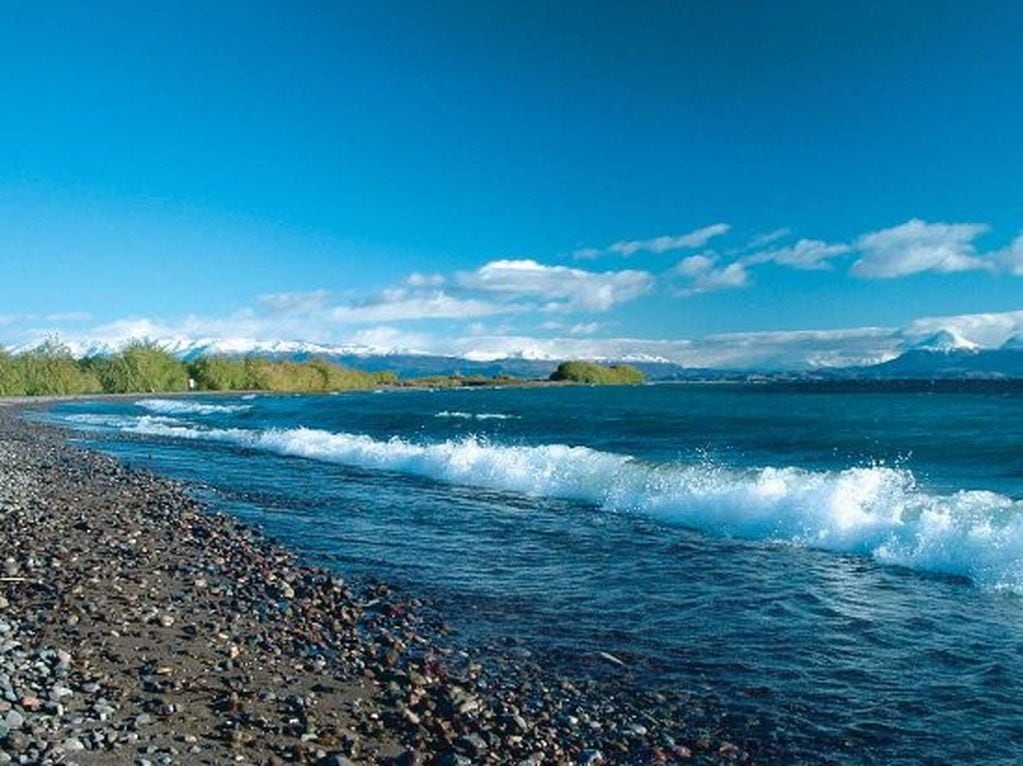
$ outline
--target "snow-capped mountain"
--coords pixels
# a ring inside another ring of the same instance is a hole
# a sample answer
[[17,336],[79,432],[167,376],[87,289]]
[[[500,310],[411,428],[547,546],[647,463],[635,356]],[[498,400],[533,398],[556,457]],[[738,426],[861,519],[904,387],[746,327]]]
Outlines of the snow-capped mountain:
[[[267,341],[245,338],[196,338],[171,337],[152,339],[153,343],[166,351],[187,361],[208,355],[239,355],[255,354],[284,357],[303,358],[313,356],[354,356],[359,357],[401,355],[426,355],[425,352],[409,349],[380,347],[361,344],[325,344],[301,341],[271,340]],[[117,352],[127,345],[127,341],[116,342],[85,340],[61,341],[77,359],[93,356],[106,356]],[[38,347],[38,341],[11,347],[10,351],[17,353]]]
[[[628,363],[639,367],[653,379],[743,379],[747,374],[817,379],[856,378],[879,379],[908,378],[1023,377],[1023,312],[995,318],[968,316],[920,320],[902,329],[869,327],[840,330],[735,333],[688,339],[498,336],[469,336],[434,340],[430,351],[388,344],[389,336],[378,342],[322,342],[169,334],[155,337],[154,343],[188,362],[207,355],[241,356],[252,354],[298,360],[322,356],[348,366],[370,370],[389,370],[405,376],[451,374],[510,375],[540,377],[549,374],[559,362],[569,359],[584,359],[604,363]],[[117,352],[127,341],[128,333],[83,336],[65,343],[76,357],[102,356]],[[37,347],[39,339],[7,350],[17,352]]]
[[1012,336],[1001,345],[994,348],[984,348],[953,329],[945,328],[921,338],[914,339],[905,344],[906,350],[896,358],[883,364],[861,370],[865,377],[895,379],[999,378],[1023,376],[1023,338],[1019,335]]
[[980,345],[962,335],[953,329],[942,329],[934,333],[906,343],[905,351],[916,351],[948,354],[962,352],[974,352],[980,350]]
[[1000,346],[1000,350],[1005,351],[1016,351],[1018,352],[1023,351],[1023,333],[1011,336]]

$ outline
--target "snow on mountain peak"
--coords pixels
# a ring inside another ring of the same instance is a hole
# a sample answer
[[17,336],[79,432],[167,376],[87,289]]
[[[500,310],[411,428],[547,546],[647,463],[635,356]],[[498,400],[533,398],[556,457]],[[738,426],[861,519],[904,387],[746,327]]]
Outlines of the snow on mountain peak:
[[907,346],[907,350],[947,353],[966,351],[976,351],[980,348],[978,344],[966,338],[954,330],[946,328],[912,342]]

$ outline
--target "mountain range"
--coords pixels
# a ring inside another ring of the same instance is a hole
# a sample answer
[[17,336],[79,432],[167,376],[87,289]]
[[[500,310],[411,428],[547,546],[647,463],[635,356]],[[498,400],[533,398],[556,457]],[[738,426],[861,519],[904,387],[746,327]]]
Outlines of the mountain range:
[[[943,328],[920,337],[900,338],[894,352],[860,364],[844,365],[818,364],[789,365],[779,364],[720,366],[682,364],[655,353],[621,353],[580,355],[603,363],[629,363],[639,368],[652,380],[741,380],[754,376],[772,379],[859,380],[984,379],[1023,378],[1023,334],[1014,334],[997,347],[983,347],[952,328]],[[454,374],[491,376],[505,374],[520,377],[547,377],[565,357],[552,349],[529,347],[506,353],[471,351],[455,355],[359,344],[328,344],[280,340],[266,341],[210,337],[198,339],[170,338],[157,340],[158,345],[186,361],[213,354],[233,356],[256,354],[297,361],[319,356],[359,370],[391,370],[404,377]],[[116,352],[122,344],[103,342],[68,342],[68,346],[75,357],[102,356]]]

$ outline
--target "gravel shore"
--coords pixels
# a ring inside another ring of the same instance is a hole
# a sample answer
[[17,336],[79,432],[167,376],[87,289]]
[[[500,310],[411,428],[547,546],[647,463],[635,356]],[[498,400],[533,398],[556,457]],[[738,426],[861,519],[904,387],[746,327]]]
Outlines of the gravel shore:
[[610,654],[599,659],[608,667],[608,678],[557,678],[538,661],[458,646],[446,637],[444,622],[414,598],[380,584],[349,586],[334,572],[300,565],[294,555],[232,518],[208,512],[177,483],[125,468],[114,459],[68,446],[64,431],[20,419],[15,408],[0,409],[0,764],[189,764],[372,763],[461,765],[490,763],[571,764],[748,763],[776,760],[747,752],[756,748],[695,724],[694,703],[688,696],[645,692],[630,685],[626,666]]

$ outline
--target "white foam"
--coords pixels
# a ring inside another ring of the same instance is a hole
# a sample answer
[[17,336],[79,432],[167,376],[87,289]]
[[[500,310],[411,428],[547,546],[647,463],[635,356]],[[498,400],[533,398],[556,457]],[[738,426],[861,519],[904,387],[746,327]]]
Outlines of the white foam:
[[869,556],[883,563],[969,577],[981,587],[1023,592],[1023,503],[990,491],[964,491],[942,495],[921,490],[908,470],[886,467],[859,467],[827,472],[788,467],[737,469],[705,463],[652,463],[624,455],[565,445],[509,446],[474,438],[419,444],[398,438],[383,441],[362,435],[301,428],[283,430],[209,429],[143,418],[122,430],[143,434],[224,442],[270,452],[378,470],[408,473],[447,482],[546,497],[581,501],[609,511],[637,513],[713,535],[772,541]]
[[194,415],[225,414],[241,412],[251,409],[252,405],[248,404],[240,405],[214,404],[197,402],[192,400],[150,399],[144,399],[136,402],[137,405],[152,412],[170,415]]
[[159,425],[170,426],[184,425],[183,421],[171,417],[151,416],[137,416],[91,413],[65,415],[66,420],[80,426],[89,426],[98,428],[126,430],[135,430],[142,428],[154,427]]
[[442,411],[435,414],[435,418],[471,419],[478,420],[501,420],[522,419],[518,415],[499,413],[472,413],[460,411]]

